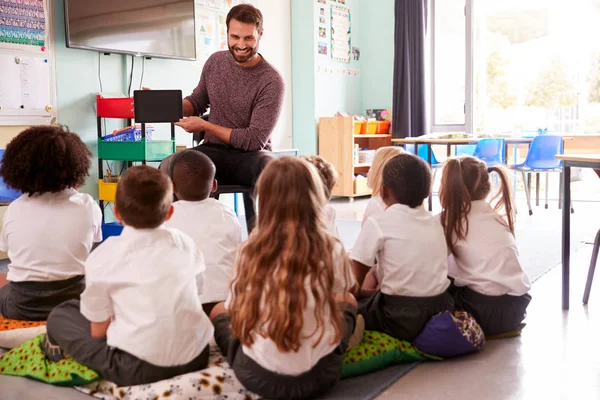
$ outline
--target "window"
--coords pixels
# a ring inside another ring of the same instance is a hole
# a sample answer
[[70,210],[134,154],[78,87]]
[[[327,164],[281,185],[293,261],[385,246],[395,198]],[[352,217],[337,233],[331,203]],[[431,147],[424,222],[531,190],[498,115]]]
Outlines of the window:
[[[553,133],[600,133],[600,41],[596,40],[600,35],[600,0],[572,0],[568,2],[556,0],[505,0],[501,2],[462,0],[432,0],[432,98],[432,131],[457,131],[487,133],[491,134],[504,132],[517,133],[545,129]],[[464,3],[462,16],[457,15],[460,3]]]
[[467,106],[469,102],[470,84],[470,72],[468,56],[470,45],[470,35],[467,35],[468,27],[466,0],[444,0],[432,2],[431,13],[432,30],[431,41],[431,90],[432,96],[431,100],[432,131],[465,131],[469,120],[467,113]]

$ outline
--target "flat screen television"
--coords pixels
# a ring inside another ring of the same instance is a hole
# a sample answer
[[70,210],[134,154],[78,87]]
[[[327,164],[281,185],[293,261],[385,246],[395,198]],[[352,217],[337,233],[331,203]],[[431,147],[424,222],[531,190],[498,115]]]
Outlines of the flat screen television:
[[65,0],[66,47],[92,50],[109,53],[117,53],[151,57],[195,60],[196,56],[194,7],[194,0]]

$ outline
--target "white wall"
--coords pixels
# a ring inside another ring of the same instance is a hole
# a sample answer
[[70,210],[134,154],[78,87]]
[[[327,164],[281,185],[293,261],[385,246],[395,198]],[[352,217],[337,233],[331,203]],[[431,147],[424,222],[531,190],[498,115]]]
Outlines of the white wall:
[[272,139],[274,149],[287,149],[293,147],[292,132],[292,74],[291,51],[291,0],[258,0],[255,5],[263,12],[264,22],[264,33],[260,45],[260,53],[282,74],[285,85],[285,95],[283,107],[279,121],[275,128]]

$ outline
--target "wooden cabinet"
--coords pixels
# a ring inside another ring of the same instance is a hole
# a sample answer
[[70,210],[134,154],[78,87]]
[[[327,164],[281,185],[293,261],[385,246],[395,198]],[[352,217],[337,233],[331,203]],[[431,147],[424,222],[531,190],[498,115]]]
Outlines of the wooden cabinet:
[[319,120],[318,132],[319,146],[319,155],[333,164],[339,175],[339,179],[331,195],[351,198],[359,196],[366,196],[371,194],[371,190],[366,186],[366,180],[354,180],[355,176],[361,174],[366,175],[370,168],[370,163],[353,164],[353,152],[354,144],[357,143],[361,149],[375,150],[384,146],[391,146],[391,134],[354,134],[354,122],[352,117],[324,117]]

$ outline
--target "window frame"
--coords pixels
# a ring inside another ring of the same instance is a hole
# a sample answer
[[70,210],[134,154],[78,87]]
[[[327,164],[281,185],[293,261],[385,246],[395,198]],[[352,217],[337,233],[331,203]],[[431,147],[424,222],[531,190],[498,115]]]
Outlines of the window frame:
[[430,15],[428,18],[428,23],[431,28],[428,41],[430,65],[429,78],[430,83],[429,87],[430,103],[430,131],[434,133],[451,132],[458,132],[473,133],[474,123],[474,61],[473,57],[474,43],[474,0],[465,0],[464,10],[465,20],[465,83],[464,124],[435,124],[435,67],[436,63],[435,50],[436,41],[435,22],[436,2],[446,0],[429,0]]

